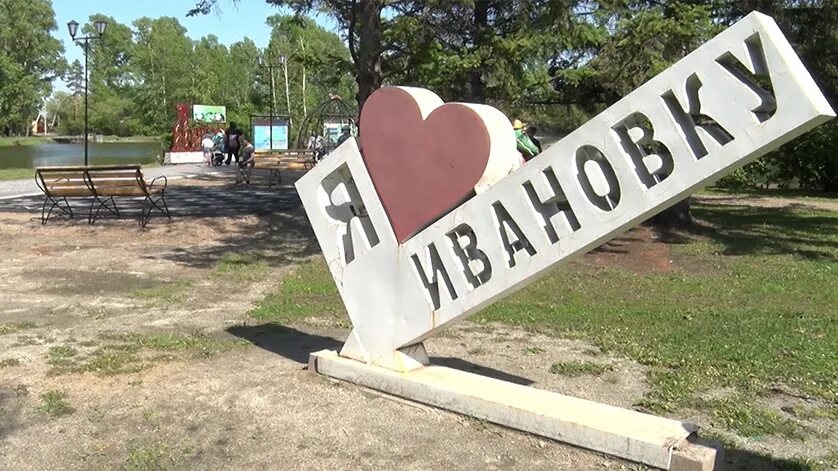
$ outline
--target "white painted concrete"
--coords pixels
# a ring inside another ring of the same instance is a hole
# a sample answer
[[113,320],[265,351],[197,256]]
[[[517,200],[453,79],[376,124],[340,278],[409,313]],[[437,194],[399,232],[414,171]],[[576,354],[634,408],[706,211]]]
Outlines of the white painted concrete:
[[[515,171],[439,219],[399,246],[353,139],[343,145],[296,183],[297,188],[353,324],[353,331],[340,354],[369,363],[404,346],[414,344],[467,317],[656,214],[722,176],[835,116],[833,111],[772,19],[758,13],[752,13]],[[748,74],[769,78],[773,90],[762,90]],[[511,125],[494,131],[512,134]],[[717,123],[706,127],[706,116]],[[703,115],[700,125],[694,118]]]
[[164,155],[164,163],[168,165],[183,164],[199,164],[204,163],[204,156],[202,150],[197,152],[166,152]]
[[344,358],[333,351],[322,351],[311,355],[309,367],[310,371],[397,396],[550,438],[567,443],[663,469],[669,469],[674,447],[695,431],[695,427],[681,422],[563,395],[439,366],[430,366],[409,372],[402,373]]

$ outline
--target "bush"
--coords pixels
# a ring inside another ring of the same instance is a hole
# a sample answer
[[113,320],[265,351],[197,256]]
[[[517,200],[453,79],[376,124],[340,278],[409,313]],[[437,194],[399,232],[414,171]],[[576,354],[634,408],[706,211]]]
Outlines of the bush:
[[833,193],[838,191],[838,128],[838,122],[831,121],[783,146],[777,151],[771,153],[741,168],[719,180],[715,185],[724,188],[741,189],[776,184],[782,187],[790,187],[813,191]]

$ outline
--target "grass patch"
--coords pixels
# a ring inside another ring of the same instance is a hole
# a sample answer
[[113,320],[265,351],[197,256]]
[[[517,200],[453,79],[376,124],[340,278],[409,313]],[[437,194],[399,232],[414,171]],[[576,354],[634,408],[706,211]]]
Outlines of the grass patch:
[[167,469],[174,461],[169,447],[161,443],[155,443],[130,449],[124,468],[127,471],[157,471]]
[[709,400],[696,400],[692,408],[708,411],[713,419],[715,426],[733,430],[745,437],[755,437],[763,435],[779,435],[791,438],[800,439],[804,438],[802,429],[793,421],[785,418],[775,410],[754,406],[744,397],[738,396],[730,398]]
[[249,345],[247,341],[217,339],[198,334],[190,335],[171,333],[169,334],[104,334],[102,343],[98,349],[86,354],[76,352],[71,354],[62,347],[52,347],[48,353],[48,361],[52,366],[48,373],[53,376],[74,373],[90,373],[100,376],[111,376],[136,372],[160,362],[206,358],[242,346]]
[[30,168],[10,168],[8,169],[0,169],[0,181],[14,180],[27,179],[34,179],[35,174],[35,170]]
[[0,360],[0,368],[17,366],[21,363],[20,362],[17,358],[10,358],[6,359]]
[[759,188],[741,189],[736,190],[714,187],[709,187],[700,191],[699,194],[718,196],[730,196],[739,197],[748,196],[752,197],[773,198],[798,199],[805,200],[827,202],[834,202],[838,198],[838,194],[831,194],[820,192],[790,189],[763,189]]
[[330,272],[321,260],[307,262],[301,265],[292,273],[284,277],[277,292],[269,295],[248,313],[253,317],[260,320],[284,323],[305,319],[307,317],[330,317],[345,321],[347,317]]
[[218,261],[213,268],[213,276],[229,278],[241,281],[254,281],[262,278],[267,267],[263,262],[258,260],[258,255],[246,252],[244,253],[225,253]]
[[65,391],[50,390],[40,395],[41,404],[38,409],[52,418],[56,418],[74,413],[75,409],[70,404],[68,400],[67,401],[68,395]]
[[22,330],[26,329],[30,329],[38,327],[34,322],[30,322],[26,321],[27,322],[8,323],[0,324],[0,335],[12,333]]
[[35,137],[0,137],[0,147],[11,147],[42,144],[55,143],[52,139],[47,138]]
[[534,346],[529,346],[524,349],[523,353],[526,355],[537,355],[546,352],[546,350],[540,347]]
[[822,419],[838,421],[838,405],[831,405],[833,406],[817,407],[812,407],[796,406],[791,408],[786,411],[796,417],[803,419]]
[[549,370],[550,373],[569,377],[590,376],[599,376],[606,372],[611,370],[611,366],[585,361],[569,361],[554,363]]
[[177,281],[159,284],[151,287],[134,289],[130,294],[132,298],[167,304],[182,301],[185,296],[185,289],[189,287],[190,283],[185,281]]
[[49,349],[47,353],[47,363],[52,364],[57,364],[62,363],[67,361],[71,358],[77,355],[78,351],[74,348],[70,346],[64,345],[54,346]]

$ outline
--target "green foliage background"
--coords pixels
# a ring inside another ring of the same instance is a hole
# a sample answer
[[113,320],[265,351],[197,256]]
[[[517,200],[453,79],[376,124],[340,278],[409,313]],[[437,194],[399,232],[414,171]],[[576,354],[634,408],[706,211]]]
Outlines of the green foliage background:
[[[265,52],[249,38],[226,47],[212,34],[194,41],[175,17],[141,18],[126,26],[104,15],[92,15],[82,30],[91,34],[93,20],[104,19],[109,23],[104,40],[91,43],[90,121],[93,132],[123,136],[168,134],[177,102],[225,105],[233,121],[245,124],[252,113],[267,113],[273,100],[278,113],[290,115],[298,124],[332,92],[362,104],[370,90],[389,83],[430,88],[446,100],[488,103],[505,112],[558,134],[567,133],[753,10],[773,16],[833,106],[838,105],[838,0],[368,0],[360,3],[337,0],[264,0],[294,15],[276,15],[265,21],[273,33]],[[60,132],[75,134],[82,130],[83,68],[78,62],[66,64],[60,43],[50,35],[57,28],[50,0],[0,0],[0,33],[0,135],[24,135],[45,98],[47,110],[59,116]],[[838,158],[833,150],[838,139],[838,125],[825,125],[720,182],[722,186],[780,185],[838,193]],[[229,5],[263,0],[184,0],[184,12],[207,13]],[[287,56],[288,100],[284,92],[285,70],[280,67],[273,70],[273,95],[269,70],[256,65],[258,54],[271,58]],[[342,35],[326,31],[309,18],[312,13],[333,16]],[[52,93],[52,81],[63,75],[71,91]]]

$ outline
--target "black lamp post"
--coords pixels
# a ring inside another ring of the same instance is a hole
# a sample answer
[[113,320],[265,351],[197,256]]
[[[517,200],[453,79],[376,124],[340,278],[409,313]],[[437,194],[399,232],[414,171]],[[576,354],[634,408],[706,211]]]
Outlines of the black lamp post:
[[270,149],[272,152],[273,146],[272,134],[273,128],[273,118],[275,114],[276,103],[274,79],[274,69],[286,65],[286,55],[281,55],[277,57],[277,64],[273,62],[272,57],[268,51],[264,56],[260,54],[257,58],[258,65],[266,68],[269,70],[270,78],[271,97],[269,133]]
[[70,35],[74,42],[80,41],[84,43],[85,60],[84,73],[85,78],[84,97],[84,165],[88,166],[88,62],[89,40],[101,39],[104,33],[107,23],[101,19],[94,22],[94,27],[96,32],[96,36],[91,36],[75,37],[78,31],[79,23],[73,20],[67,24]]

